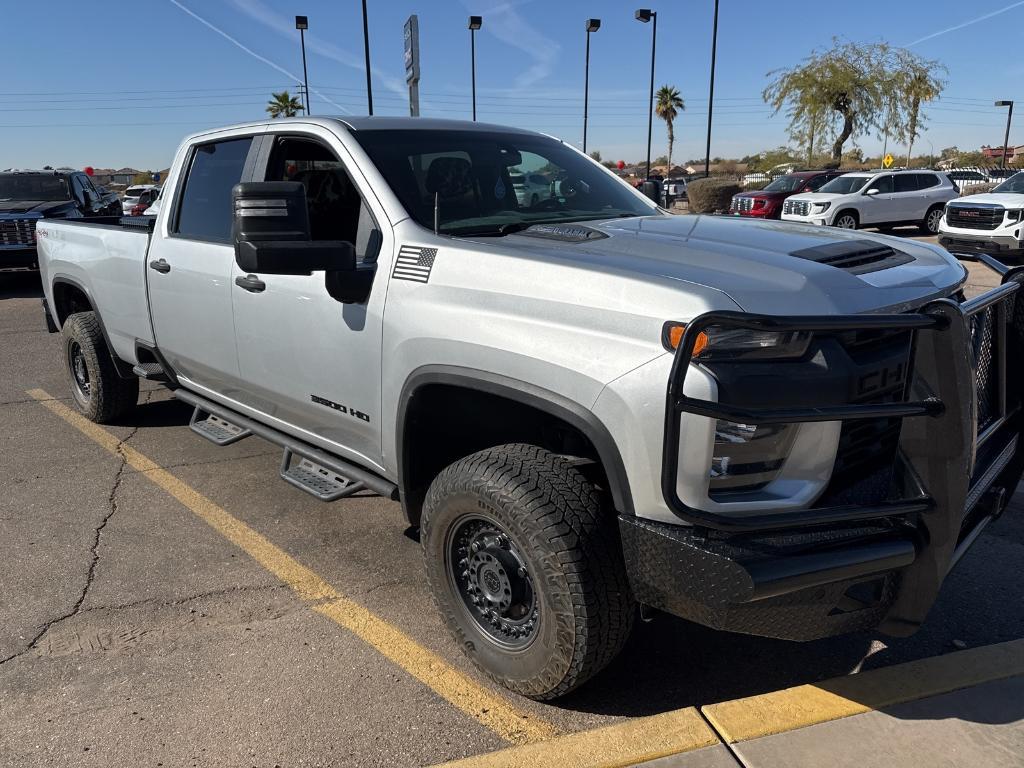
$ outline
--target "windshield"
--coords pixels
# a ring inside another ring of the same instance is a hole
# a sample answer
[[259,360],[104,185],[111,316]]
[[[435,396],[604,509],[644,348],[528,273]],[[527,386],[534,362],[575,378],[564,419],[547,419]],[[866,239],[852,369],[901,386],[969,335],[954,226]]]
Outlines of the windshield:
[[795,191],[801,187],[806,179],[793,175],[787,175],[774,180],[763,189],[763,191],[772,192],[790,192]]
[[848,194],[858,191],[866,184],[870,177],[862,176],[840,176],[822,186],[818,191],[824,193]]
[[0,177],[0,200],[11,201],[62,201],[70,199],[66,182],[64,177],[44,175],[10,175]]
[[130,187],[126,190],[125,195],[127,197],[138,197],[146,191],[146,188],[142,187]]
[[[626,185],[571,148],[545,136],[496,131],[416,129],[412,130],[359,130],[352,133],[380,171],[412,218],[423,226],[433,230],[437,202],[438,232],[450,234],[503,235],[539,223],[563,222],[656,214],[656,206],[639,197]],[[548,182],[531,188],[529,194],[522,193],[523,176],[536,174]]]
[[1019,172],[997,186],[993,191],[995,193],[1024,193],[1024,172]]

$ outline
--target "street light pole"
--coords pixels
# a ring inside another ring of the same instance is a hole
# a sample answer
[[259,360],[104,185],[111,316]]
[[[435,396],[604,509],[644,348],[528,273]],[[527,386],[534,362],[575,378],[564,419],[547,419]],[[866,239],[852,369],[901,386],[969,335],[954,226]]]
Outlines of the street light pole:
[[715,0],[714,11],[713,31],[709,95],[708,119],[706,145],[705,172],[705,177],[709,177],[710,157],[710,151],[712,131],[712,120],[714,85],[716,60],[717,34],[719,10],[719,0]]
[[305,16],[295,16],[296,29],[300,31],[304,79],[305,98],[304,105],[305,115],[310,115],[311,113],[309,106],[309,92],[308,79],[304,41],[304,32],[308,27],[308,18]]
[[362,13],[364,44],[366,78],[368,107],[368,115],[373,116],[373,104],[371,74],[370,55],[368,29],[367,6],[367,0],[362,0]]
[[583,134],[582,149],[586,154],[587,140],[588,107],[589,93],[589,69],[590,47],[590,34],[600,28],[601,23],[600,19],[588,19],[586,23],[586,43],[585,66],[584,104],[583,123]]
[[654,88],[657,20],[657,12],[647,9],[638,9],[635,13],[635,18],[642,23],[652,22],[652,39],[651,70],[648,109],[648,128],[646,162],[646,179],[650,180],[650,171],[651,167],[650,160],[654,106],[653,102]]
[[476,122],[476,101],[475,78],[475,32],[482,27],[482,16],[469,16],[468,25],[471,37],[471,80],[472,102],[472,120]]
[[1011,100],[1001,100],[994,103],[995,107],[1008,107],[1008,111],[1005,135],[1003,144],[1001,161],[1000,165],[1000,169],[1004,169],[1005,167],[1010,129],[1014,102]]

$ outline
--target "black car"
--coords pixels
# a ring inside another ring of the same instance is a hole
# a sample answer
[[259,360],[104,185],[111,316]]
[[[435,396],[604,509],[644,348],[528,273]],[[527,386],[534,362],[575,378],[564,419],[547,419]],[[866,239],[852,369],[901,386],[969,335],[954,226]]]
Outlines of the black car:
[[45,169],[41,170],[16,170],[0,172],[0,272],[37,270],[35,230],[38,220],[44,218],[87,218],[121,215],[120,203],[115,196],[102,195],[87,174],[79,171]]

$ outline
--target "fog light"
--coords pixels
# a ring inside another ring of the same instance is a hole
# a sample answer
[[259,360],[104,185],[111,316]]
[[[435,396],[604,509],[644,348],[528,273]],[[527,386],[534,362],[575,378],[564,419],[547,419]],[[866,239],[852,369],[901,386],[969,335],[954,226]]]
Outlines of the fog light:
[[790,452],[797,430],[797,425],[751,425],[718,420],[716,424],[714,449],[710,469],[709,491],[713,495],[718,492],[730,492],[758,490],[776,478]]

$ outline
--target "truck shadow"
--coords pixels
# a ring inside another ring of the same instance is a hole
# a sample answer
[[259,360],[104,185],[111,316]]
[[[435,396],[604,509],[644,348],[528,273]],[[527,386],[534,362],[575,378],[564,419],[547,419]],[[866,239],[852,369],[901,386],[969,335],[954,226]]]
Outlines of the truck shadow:
[[34,272],[26,272],[24,273],[14,273],[0,274],[0,300],[15,298],[43,298],[42,284],[39,274]]
[[848,674],[857,668],[871,650],[873,637],[866,633],[803,643],[768,639],[716,631],[667,615],[658,615],[651,623],[638,623],[626,647],[613,663],[595,679],[568,696],[558,700],[555,705],[571,710],[611,716],[645,716],[689,706],[697,706],[749,696]]

